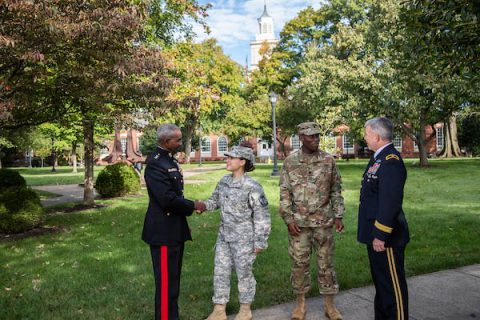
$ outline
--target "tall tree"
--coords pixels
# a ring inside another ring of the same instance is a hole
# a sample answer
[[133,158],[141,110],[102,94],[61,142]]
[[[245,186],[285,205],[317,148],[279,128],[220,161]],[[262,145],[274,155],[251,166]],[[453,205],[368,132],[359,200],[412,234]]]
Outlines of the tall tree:
[[185,129],[185,160],[189,163],[189,159],[193,136],[200,127],[205,132],[220,128],[217,120],[224,118],[231,106],[237,105],[241,102],[239,94],[243,78],[242,71],[239,65],[225,55],[214,39],[208,39],[200,43],[189,42],[179,43],[167,53],[174,62],[173,76],[175,80],[171,90],[166,100],[173,107],[161,118],[178,123]]
[[196,33],[193,30],[193,22],[201,25],[207,33],[211,32],[204,19],[208,16],[207,10],[213,6],[210,3],[202,5],[196,0],[153,0],[148,3],[149,7],[148,10],[149,14],[145,37],[146,42],[153,42],[164,47],[170,47],[178,42],[183,42],[188,40],[192,40]]
[[[262,99],[262,95],[273,91],[283,96],[279,105],[278,125],[283,134],[277,137],[288,137],[287,133],[295,132],[295,124],[304,119],[315,119],[317,113],[297,99],[291,99],[299,89],[298,81],[309,69],[302,64],[308,59],[308,48],[312,46],[320,48],[328,48],[332,42],[332,38],[342,26],[355,26],[366,19],[368,4],[372,1],[366,0],[335,0],[324,3],[318,10],[310,7],[302,11],[294,18],[286,24],[280,34],[280,42],[269,59],[263,59],[259,66],[259,70],[252,74],[252,81],[247,89],[248,100]],[[296,114],[296,119],[291,115]],[[279,141],[281,145],[284,141]]]
[[331,37],[338,32],[338,28],[343,25],[354,26],[366,20],[369,6],[371,0],[331,0],[324,3],[320,8],[316,9],[309,7],[299,12],[297,16],[285,24],[280,34],[280,40],[278,45],[275,49],[270,63],[278,64],[277,59],[280,63],[281,68],[278,69],[279,77],[282,81],[284,88],[288,87],[292,81],[302,75],[298,65],[304,60],[308,46],[314,43],[320,47],[331,44]]
[[[446,103],[452,104],[443,106],[449,112],[445,112],[444,128],[445,136],[445,147],[441,155],[448,157],[461,155],[460,148],[458,144],[455,113],[473,100],[478,100],[480,65],[478,58],[480,54],[480,37],[479,32],[480,2],[463,0],[455,1],[420,1],[406,0],[400,8],[399,21],[400,27],[413,37],[417,53],[415,57],[415,65],[419,68],[428,68],[436,79],[442,79],[454,77],[457,85],[447,85],[446,89],[454,89]],[[458,82],[463,82],[459,87]]]
[[[425,136],[424,128],[446,120],[464,104],[475,97],[472,83],[467,81],[463,72],[452,73],[444,72],[442,65],[426,58],[418,37],[402,24],[400,12],[401,7],[397,1],[371,1],[365,19],[355,24],[338,23],[335,32],[327,43],[311,45],[299,67],[300,77],[291,90],[295,95],[295,101],[303,107],[312,109],[320,118],[332,123],[340,121],[348,124],[358,133],[365,119],[372,116],[384,115],[392,118],[401,130],[416,142],[419,149],[421,166],[427,166],[427,144],[435,135]],[[328,120],[329,115],[334,117]]]
[[108,121],[141,105],[145,109],[159,105],[166,88],[165,61],[159,49],[143,45],[139,40],[144,36],[147,21],[146,6],[142,4],[136,5],[127,0],[109,1],[66,2],[61,0],[42,1],[3,1],[0,7],[2,20],[0,58],[0,82],[4,89],[0,94],[0,112],[5,120],[2,125],[13,127],[44,122],[53,119],[59,119],[70,114],[77,114],[82,121],[85,151],[85,184],[84,203],[93,204],[93,138],[95,121]]

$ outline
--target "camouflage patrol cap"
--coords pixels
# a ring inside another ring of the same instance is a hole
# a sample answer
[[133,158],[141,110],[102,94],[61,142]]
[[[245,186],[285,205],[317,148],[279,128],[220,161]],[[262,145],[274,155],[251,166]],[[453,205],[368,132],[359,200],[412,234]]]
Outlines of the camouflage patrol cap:
[[319,134],[320,132],[320,128],[318,124],[314,122],[305,122],[298,125],[297,124],[297,129],[298,135],[302,135],[300,134],[307,135],[312,135]]
[[251,161],[252,165],[255,161],[255,157],[251,148],[240,146],[235,146],[229,151],[224,153],[224,155],[236,158],[240,158]]

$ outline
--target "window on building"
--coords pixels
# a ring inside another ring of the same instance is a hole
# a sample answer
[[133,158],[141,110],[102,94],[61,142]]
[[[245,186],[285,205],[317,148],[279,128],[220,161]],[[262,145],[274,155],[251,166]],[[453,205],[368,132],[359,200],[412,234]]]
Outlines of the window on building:
[[400,151],[402,148],[402,137],[398,135],[395,135],[393,139],[393,144],[396,149]]
[[344,150],[348,149],[352,149],[353,151],[354,143],[353,139],[346,135],[343,135],[343,148]]
[[222,136],[218,138],[217,143],[217,148],[219,153],[227,152],[228,150],[228,142],[226,137]]
[[202,140],[202,153],[210,153],[211,151],[211,144],[210,137],[203,137]]
[[125,156],[126,154],[126,149],[127,139],[125,138],[121,138],[121,142],[122,156]]
[[300,149],[300,143],[299,136],[297,135],[292,135],[291,138],[291,144],[292,150],[296,150]]
[[100,159],[102,159],[108,156],[109,154],[109,149],[106,147],[104,147],[100,149]]
[[436,128],[436,141],[437,151],[441,151],[444,147],[444,132],[443,127],[438,127],[440,128]]

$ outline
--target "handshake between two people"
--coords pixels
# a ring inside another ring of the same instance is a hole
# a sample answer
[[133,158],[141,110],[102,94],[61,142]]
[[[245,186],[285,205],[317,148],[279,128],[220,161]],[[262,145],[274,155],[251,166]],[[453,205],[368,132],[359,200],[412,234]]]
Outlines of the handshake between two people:
[[206,205],[203,201],[199,200],[195,200],[194,203],[194,211],[199,214],[203,213],[206,209]]

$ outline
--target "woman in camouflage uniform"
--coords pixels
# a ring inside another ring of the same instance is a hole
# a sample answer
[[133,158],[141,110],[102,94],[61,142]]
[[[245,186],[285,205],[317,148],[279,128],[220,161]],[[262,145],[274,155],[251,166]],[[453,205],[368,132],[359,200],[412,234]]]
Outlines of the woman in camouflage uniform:
[[267,201],[262,186],[245,173],[254,170],[254,162],[255,158],[251,147],[239,146],[226,153],[226,169],[232,173],[223,177],[219,182],[210,198],[205,202],[206,210],[210,211],[221,208],[221,220],[216,245],[214,275],[214,294],[212,298],[214,310],[206,320],[227,320],[225,309],[229,300],[231,271],[234,266],[238,279],[239,301],[241,305],[236,320],[248,320],[252,318],[250,306],[254,298],[256,283],[252,269],[257,254],[267,248],[267,241],[271,228],[271,224]]

